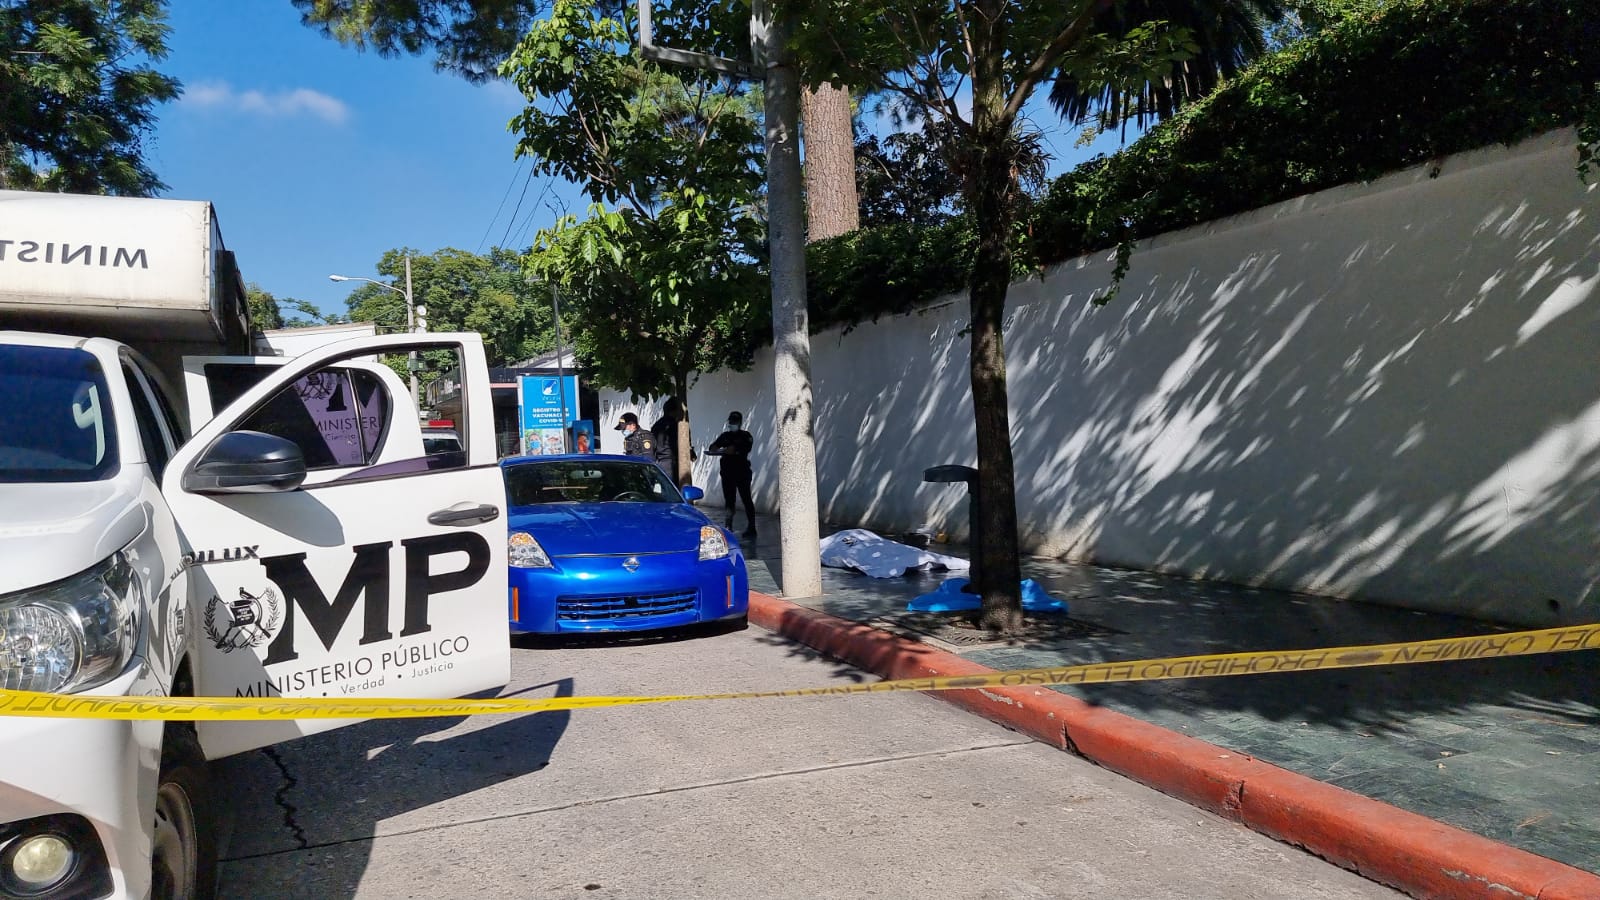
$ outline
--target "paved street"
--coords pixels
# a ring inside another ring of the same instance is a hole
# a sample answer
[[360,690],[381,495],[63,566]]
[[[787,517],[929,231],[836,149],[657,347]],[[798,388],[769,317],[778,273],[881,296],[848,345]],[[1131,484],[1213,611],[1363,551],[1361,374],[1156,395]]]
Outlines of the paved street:
[[[231,759],[219,768],[235,819],[223,869],[224,897],[995,897],[1349,898],[1397,896],[1348,872],[921,695],[883,696],[670,705],[520,717],[371,723]],[[747,631],[684,640],[559,647],[522,643],[513,650],[513,691],[529,695],[724,691],[814,685],[866,677],[753,627]]]
[[[1055,688],[1073,696],[1584,870],[1600,872],[1600,826],[1593,815],[1600,791],[1600,653],[1564,654],[1243,678],[1207,679]],[[1258,649],[1340,646],[1488,633],[1502,627],[1460,617],[1136,571],[1026,558],[1023,573],[1070,603],[1070,618],[1091,631],[947,647],[967,659],[999,670]],[[796,601],[850,620],[894,626],[910,598],[937,588],[944,573],[880,579],[837,569],[823,569],[824,596]],[[778,522],[762,516],[760,542],[750,548],[752,588],[779,591]],[[966,557],[963,545],[941,545],[939,551]]]

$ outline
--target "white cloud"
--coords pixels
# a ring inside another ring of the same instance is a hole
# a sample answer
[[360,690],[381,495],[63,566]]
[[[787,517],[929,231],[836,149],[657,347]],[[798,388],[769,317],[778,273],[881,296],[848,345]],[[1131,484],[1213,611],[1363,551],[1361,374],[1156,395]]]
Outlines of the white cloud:
[[349,118],[349,110],[345,103],[334,97],[308,88],[297,88],[271,92],[256,90],[236,90],[226,82],[205,82],[186,88],[182,101],[199,107],[216,108],[265,116],[286,117],[309,115],[333,124],[342,124]]

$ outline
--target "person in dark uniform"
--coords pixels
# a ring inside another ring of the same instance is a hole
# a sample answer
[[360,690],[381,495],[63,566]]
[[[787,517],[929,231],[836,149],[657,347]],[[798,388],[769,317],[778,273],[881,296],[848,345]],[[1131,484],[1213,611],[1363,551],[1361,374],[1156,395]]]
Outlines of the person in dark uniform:
[[625,455],[640,457],[654,461],[656,454],[655,440],[650,434],[641,430],[637,415],[630,412],[621,416],[614,430],[624,432],[623,451]]
[[736,501],[742,501],[747,521],[744,537],[756,538],[755,512],[752,499],[752,467],[750,458],[753,448],[753,436],[742,428],[742,414],[736,410],[729,414],[725,431],[707,448],[707,454],[720,456],[720,470],[726,513],[725,527],[732,530]]
[[677,485],[676,466],[678,435],[678,424],[682,417],[682,407],[676,397],[669,397],[664,403],[662,416],[653,424],[650,433],[655,443],[655,459],[657,464],[670,479]]

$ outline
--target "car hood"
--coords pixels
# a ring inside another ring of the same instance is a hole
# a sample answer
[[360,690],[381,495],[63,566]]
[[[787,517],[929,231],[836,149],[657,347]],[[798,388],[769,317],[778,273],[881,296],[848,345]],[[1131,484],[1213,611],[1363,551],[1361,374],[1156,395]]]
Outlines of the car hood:
[[509,519],[510,529],[530,532],[550,556],[654,553],[695,550],[699,547],[700,529],[710,523],[700,512],[685,504],[629,502],[551,504],[511,508]]
[[0,484],[0,595],[51,583],[90,568],[137,538],[148,524],[150,514],[131,486],[120,479],[82,483]]

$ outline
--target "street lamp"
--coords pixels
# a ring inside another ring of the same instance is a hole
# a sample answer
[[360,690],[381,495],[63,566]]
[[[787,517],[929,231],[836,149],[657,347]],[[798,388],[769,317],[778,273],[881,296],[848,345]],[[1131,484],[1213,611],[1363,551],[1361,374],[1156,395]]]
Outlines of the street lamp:
[[[427,330],[425,326],[418,327],[418,315],[422,316],[425,323],[426,307],[416,307],[413,299],[410,257],[408,254],[405,258],[405,285],[404,289],[388,283],[364,277],[333,274],[328,275],[329,280],[335,282],[358,281],[374,285],[399,294],[404,298],[406,306],[406,329],[409,334]],[[417,353],[413,350],[409,355],[408,369],[410,377],[410,392],[419,412],[421,407],[419,397],[417,372],[419,367]]]

